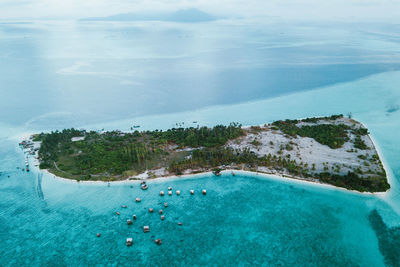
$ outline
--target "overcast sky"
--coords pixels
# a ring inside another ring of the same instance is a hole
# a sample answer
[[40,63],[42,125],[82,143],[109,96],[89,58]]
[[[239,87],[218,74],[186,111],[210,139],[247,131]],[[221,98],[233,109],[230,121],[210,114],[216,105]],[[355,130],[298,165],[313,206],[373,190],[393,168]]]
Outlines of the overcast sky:
[[72,19],[85,17],[104,16],[120,13],[134,12],[133,13],[166,11],[184,8],[198,8],[211,13],[227,16],[264,16],[295,17],[305,18],[309,17],[324,18],[347,18],[352,17],[358,19],[384,19],[388,20],[400,18],[400,0],[219,0],[101,0],[0,0],[0,18],[49,18]]

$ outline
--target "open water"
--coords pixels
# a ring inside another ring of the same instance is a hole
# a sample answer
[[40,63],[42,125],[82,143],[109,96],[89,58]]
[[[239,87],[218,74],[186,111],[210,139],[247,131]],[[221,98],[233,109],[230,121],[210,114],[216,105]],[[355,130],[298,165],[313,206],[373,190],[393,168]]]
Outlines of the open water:
[[[0,266],[56,266],[117,265],[127,266],[156,265],[257,265],[282,266],[400,266],[400,138],[400,44],[399,25],[395,24],[258,22],[237,20],[197,24],[150,22],[121,23],[36,21],[23,23],[9,22],[0,25]],[[280,119],[350,113],[357,119],[366,124],[379,147],[390,177],[392,189],[385,195],[363,195],[352,192],[254,175],[224,175],[218,178],[206,175],[194,178],[149,182],[150,189],[145,192],[136,184],[86,184],[62,181],[35,171],[28,173],[15,169],[24,165],[24,157],[17,145],[22,134],[69,127],[128,130],[132,125],[141,125],[141,129],[166,129],[183,122],[185,126],[238,122],[244,125],[260,124]],[[181,190],[181,196],[157,196],[160,190],[167,191],[168,186]],[[170,206],[164,209],[165,221],[161,221],[157,212],[165,200]],[[125,221],[135,213],[139,219],[129,227]],[[133,237],[133,247],[125,247],[126,237]],[[150,233],[143,233],[142,225],[150,225]],[[157,247],[153,238],[162,238],[163,244]],[[134,203],[134,197],[142,197],[142,203]],[[200,189],[207,189],[207,196],[200,195]],[[147,212],[149,207],[156,209],[154,215]],[[189,189],[197,190],[194,196],[189,195]]]

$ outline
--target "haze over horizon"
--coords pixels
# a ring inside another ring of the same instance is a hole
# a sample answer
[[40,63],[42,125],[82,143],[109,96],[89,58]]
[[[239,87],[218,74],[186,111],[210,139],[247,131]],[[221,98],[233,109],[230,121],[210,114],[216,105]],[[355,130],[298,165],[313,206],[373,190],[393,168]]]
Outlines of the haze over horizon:
[[220,1],[200,0],[187,1],[183,0],[158,0],[154,1],[134,0],[123,1],[121,0],[89,0],[84,2],[76,0],[59,1],[49,0],[25,0],[19,1],[9,0],[5,0],[0,3],[0,20],[9,19],[78,19],[90,17],[109,16],[124,13],[132,13],[139,14],[146,13],[173,12],[182,9],[195,8],[209,13],[215,15],[227,17],[279,17],[289,19],[318,19],[327,20],[331,19],[362,20],[392,20],[400,17],[400,1],[396,0],[386,0],[382,1],[374,0],[369,0],[365,1],[359,0],[332,0],[328,2],[324,1],[308,0],[290,0],[282,1],[274,0],[270,1],[256,0],[244,1],[246,0],[236,0],[232,1],[224,0]]

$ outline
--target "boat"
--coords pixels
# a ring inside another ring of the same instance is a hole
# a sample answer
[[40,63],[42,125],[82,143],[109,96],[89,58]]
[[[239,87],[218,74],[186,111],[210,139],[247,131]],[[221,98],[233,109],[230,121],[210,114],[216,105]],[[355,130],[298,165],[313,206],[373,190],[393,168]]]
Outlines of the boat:
[[132,238],[127,238],[126,241],[126,245],[128,246],[132,246],[133,242]]
[[141,187],[142,190],[147,190],[148,188],[147,184],[142,184]]
[[213,174],[216,176],[221,176],[221,170],[219,169],[215,170],[214,169]]

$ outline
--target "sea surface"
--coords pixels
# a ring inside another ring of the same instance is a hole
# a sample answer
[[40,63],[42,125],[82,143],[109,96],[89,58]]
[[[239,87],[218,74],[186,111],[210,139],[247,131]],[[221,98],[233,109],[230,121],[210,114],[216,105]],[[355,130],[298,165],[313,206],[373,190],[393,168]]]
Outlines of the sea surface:
[[[0,266],[85,266],[89,265],[126,266],[161,265],[184,266],[214,265],[315,266],[400,266],[400,23],[329,23],[238,19],[195,24],[153,22],[0,21]],[[387,170],[392,188],[384,195],[362,194],[284,179],[244,174],[215,176],[207,175],[169,180],[156,180],[149,182],[149,190],[141,191],[137,183],[87,184],[61,180],[34,170],[28,174],[16,168],[24,166],[24,154],[17,146],[23,134],[73,127],[91,129],[116,129],[129,130],[132,125],[141,125],[140,129],[166,129],[178,125],[188,126],[225,124],[237,122],[247,125],[261,124],[280,119],[340,114],[349,114],[366,125],[379,148]],[[180,196],[158,196],[160,190],[167,191],[168,185],[182,192]],[[130,227],[125,223],[134,213],[138,218]],[[133,237],[133,247],[125,247],[126,237]],[[150,233],[142,233],[143,225],[150,225]],[[163,209],[166,219],[160,220],[158,209]],[[157,247],[154,240],[161,237],[163,244]],[[199,194],[202,189],[207,189],[207,196]],[[191,188],[197,192],[192,196],[188,193]],[[154,214],[147,213],[148,208],[154,208]],[[137,196],[143,202],[134,203]]]

